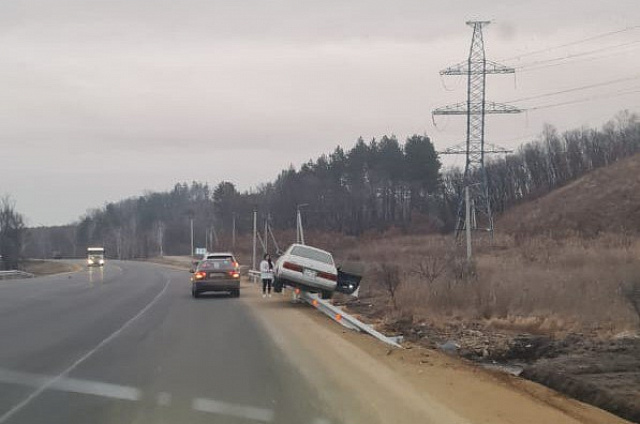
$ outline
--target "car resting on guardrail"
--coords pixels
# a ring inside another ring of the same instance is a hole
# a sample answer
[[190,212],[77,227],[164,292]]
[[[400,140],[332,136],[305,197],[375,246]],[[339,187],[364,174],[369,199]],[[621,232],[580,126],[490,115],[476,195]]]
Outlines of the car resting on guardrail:
[[280,292],[284,286],[289,286],[313,293],[320,293],[323,299],[329,299],[335,291],[352,294],[359,288],[361,276],[356,274],[339,270],[336,266],[332,256],[329,252],[310,246],[299,244],[292,244],[277,260],[274,269],[274,292]]

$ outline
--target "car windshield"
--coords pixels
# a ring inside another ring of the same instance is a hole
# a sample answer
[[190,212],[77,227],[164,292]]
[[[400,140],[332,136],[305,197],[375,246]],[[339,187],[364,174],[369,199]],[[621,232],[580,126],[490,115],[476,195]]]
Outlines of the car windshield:
[[302,246],[296,246],[290,251],[291,255],[297,256],[313,260],[327,264],[333,265],[334,263],[331,255],[325,252],[314,249],[309,248]]

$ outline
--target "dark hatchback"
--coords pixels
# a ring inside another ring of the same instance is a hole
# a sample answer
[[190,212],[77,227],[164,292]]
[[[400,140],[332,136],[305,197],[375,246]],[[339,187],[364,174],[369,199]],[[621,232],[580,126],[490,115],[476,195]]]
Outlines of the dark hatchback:
[[231,255],[227,257],[218,257],[214,259],[207,259],[200,262],[195,270],[191,279],[192,283],[192,297],[197,298],[201,293],[208,292],[227,292],[235,297],[239,297],[240,293],[240,273],[238,264]]

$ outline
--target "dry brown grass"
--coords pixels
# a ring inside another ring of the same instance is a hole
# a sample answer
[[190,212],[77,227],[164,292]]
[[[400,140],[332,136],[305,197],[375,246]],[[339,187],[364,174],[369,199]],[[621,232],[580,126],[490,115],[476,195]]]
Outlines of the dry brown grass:
[[[338,264],[355,260],[364,262],[366,270],[360,297],[375,299],[380,307],[388,308],[387,317],[392,319],[440,322],[479,320],[497,329],[537,333],[551,333],[569,331],[594,331],[609,334],[638,329],[639,318],[628,295],[628,287],[640,286],[640,240],[627,234],[606,233],[591,239],[574,236],[559,238],[544,235],[524,237],[501,235],[494,240],[480,239],[474,243],[475,261],[470,267],[466,265],[464,249],[450,236],[403,235],[397,231],[382,235],[373,233],[358,238],[331,233],[309,231],[306,235],[307,243],[333,252]],[[384,263],[399,266],[402,283],[394,290],[395,309],[381,267]],[[244,235],[238,238],[236,252],[242,264],[251,265],[251,236]],[[276,232],[276,237],[282,251],[295,240],[295,231]],[[259,245],[258,256],[263,252]]]
[[81,268],[80,265],[63,261],[49,260],[41,260],[31,259],[23,262],[21,268],[25,271],[39,276],[56,274],[76,271]]
[[364,280],[361,294],[365,297],[379,297],[383,295],[376,267],[383,263],[401,264],[403,282],[395,294],[398,310],[392,312],[394,316],[436,322],[455,320],[480,320],[498,329],[509,329],[534,333],[551,333],[569,331],[586,331],[610,334],[638,328],[639,318],[624,289],[640,280],[640,241],[623,235],[608,234],[595,239],[588,240],[577,238],[559,240],[543,237],[515,240],[510,237],[500,237],[492,244],[483,239],[476,244],[476,261],[469,267],[463,259],[464,253],[450,237],[428,236],[401,236],[361,244],[356,248],[346,249],[343,254],[359,257],[367,263],[369,271]]

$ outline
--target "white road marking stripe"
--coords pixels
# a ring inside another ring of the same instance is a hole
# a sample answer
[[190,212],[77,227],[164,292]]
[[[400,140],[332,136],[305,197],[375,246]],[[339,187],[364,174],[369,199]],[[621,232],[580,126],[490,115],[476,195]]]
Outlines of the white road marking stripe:
[[[136,401],[141,398],[141,394],[139,390],[132,387],[94,381],[61,377],[49,386],[49,389],[70,392],[100,396],[124,400]],[[0,370],[0,382],[35,387],[39,387],[51,380],[53,377],[1,369]]]
[[[76,393],[93,395],[121,400],[138,401],[142,399],[142,391],[134,387],[96,381],[62,377],[58,377],[55,382],[49,384],[47,389]],[[197,398],[192,401],[192,409],[197,411],[253,420],[263,422],[272,422],[275,414],[271,409],[260,408],[201,398]],[[0,368],[0,383],[13,384],[38,388],[52,380],[50,376],[14,371]],[[159,392],[156,397],[156,401],[159,406],[170,406],[173,396],[167,392]],[[327,421],[319,418],[312,423],[317,424],[331,424]]]
[[0,418],[0,424],[2,424],[40,395],[45,390],[49,388],[55,384],[78,366],[85,361],[100,349],[119,335],[122,331],[139,318],[153,306],[161,297],[166,291],[172,279],[168,278],[162,290],[142,309],[133,317],[123,324],[120,328],[104,339],[93,348],[78,359],[66,369],[56,376],[49,379],[41,384],[30,394],[24,399],[6,412]]
[[62,378],[50,386],[50,388],[65,391],[100,396],[123,400],[136,401],[141,398],[140,390],[136,388],[108,383],[84,380],[66,378]]
[[223,402],[210,399],[197,398],[192,401],[192,409],[202,412],[212,413],[217,414],[253,420],[263,422],[272,422],[274,418],[274,412],[269,409],[260,408]]
[[157,394],[157,404],[160,406],[169,406],[171,403],[172,397],[170,393],[165,392],[161,392]]

